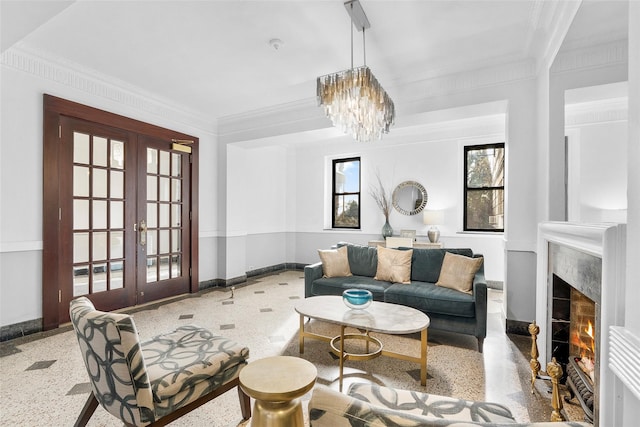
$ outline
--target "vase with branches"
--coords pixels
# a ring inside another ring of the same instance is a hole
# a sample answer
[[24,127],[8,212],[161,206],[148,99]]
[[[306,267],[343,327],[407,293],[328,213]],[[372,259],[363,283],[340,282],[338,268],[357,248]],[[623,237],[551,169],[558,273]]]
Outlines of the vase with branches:
[[383,184],[379,173],[376,171],[376,177],[377,185],[370,186],[369,192],[372,197],[383,214],[385,218],[385,223],[382,228],[382,234],[383,238],[392,236],[393,230],[389,222],[389,218],[391,211],[392,199],[390,191]]

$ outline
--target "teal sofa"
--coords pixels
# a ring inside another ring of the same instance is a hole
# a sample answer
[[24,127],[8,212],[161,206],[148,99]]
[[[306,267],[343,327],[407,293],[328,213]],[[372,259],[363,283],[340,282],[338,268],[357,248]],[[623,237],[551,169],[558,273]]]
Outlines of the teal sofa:
[[[352,288],[366,289],[372,292],[374,300],[408,306],[426,313],[430,318],[430,329],[454,332],[475,336],[477,340],[479,353],[483,351],[483,342],[486,335],[487,311],[487,287],[484,275],[484,269],[482,264],[473,279],[472,294],[467,294],[456,290],[434,285],[438,280],[445,253],[448,252],[469,257],[482,257],[482,254],[474,254],[472,250],[467,248],[455,249],[421,249],[413,248],[411,263],[411,284],[393,283],[374,279],[377,269],[377,248],[346,243],[338,243],[338,247],[347,245],[349,266],[353,275],[346,277],[323,277],[322,262],[309,265],[304,268],[305,282],[305,298],[320,295],[341,295],[344,290]],[[403,251],[412,248],[398,248]]]

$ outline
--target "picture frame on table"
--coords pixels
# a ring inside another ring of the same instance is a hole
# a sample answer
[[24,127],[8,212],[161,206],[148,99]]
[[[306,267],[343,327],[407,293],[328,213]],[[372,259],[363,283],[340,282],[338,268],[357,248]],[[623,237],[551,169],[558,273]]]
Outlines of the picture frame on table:
[[414,242],[416,239],[416,230],[412,230],[404,229],[400,231],[400,237],[407,238],[411,238]]

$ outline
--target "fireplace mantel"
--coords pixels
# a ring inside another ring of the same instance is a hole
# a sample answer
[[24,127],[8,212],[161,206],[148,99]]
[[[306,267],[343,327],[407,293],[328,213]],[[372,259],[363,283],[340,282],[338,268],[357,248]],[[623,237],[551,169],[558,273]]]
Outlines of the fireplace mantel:
[[544,367],[551,358],[551,332],[549,328],[549,312],[551,293],[549,251],[550,243],[573,249],[600,258],[602,262],[602,269],[600,289],[600,301],[595,302],[600,305],[599,329],[601,338],[599,344],[600,351],[599,370],[598,414],[594,421],[596,426],[609,426],[618,425],[616,417],[621,415],[619,398],[622,386],[609,367],[610,352],[608,339],[605,338],[611,326],[624,326],[625,298],[626,225],[609,223],[593,224],[562,222],[546,222],[539,224],[538,233],[536,304],[536,322],[540,328],[538,343]]

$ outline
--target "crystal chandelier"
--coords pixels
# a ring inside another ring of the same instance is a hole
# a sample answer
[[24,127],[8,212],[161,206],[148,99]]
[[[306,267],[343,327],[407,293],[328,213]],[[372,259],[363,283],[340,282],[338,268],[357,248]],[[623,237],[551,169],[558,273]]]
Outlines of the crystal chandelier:
[[322,76],[317,78],[317,94],[319,105],[323,105],[325,113],[335,126],[344,132],[351,134],[356,141],[363,142],[368,142],[374,139],[381,139],[383,133],[388,133],[390,126],[394,123],[395,113],[394,103],[379,83],[371,71],[366,65],[366,52],[364,56],[365,65],[353,68],[353,26],[363,33],[363,50],[364,48],[364,32],[370,25],[358,0],[351,0],[344,3],[350,15],[353,24],[351,28],[351,68],[343,71]]

